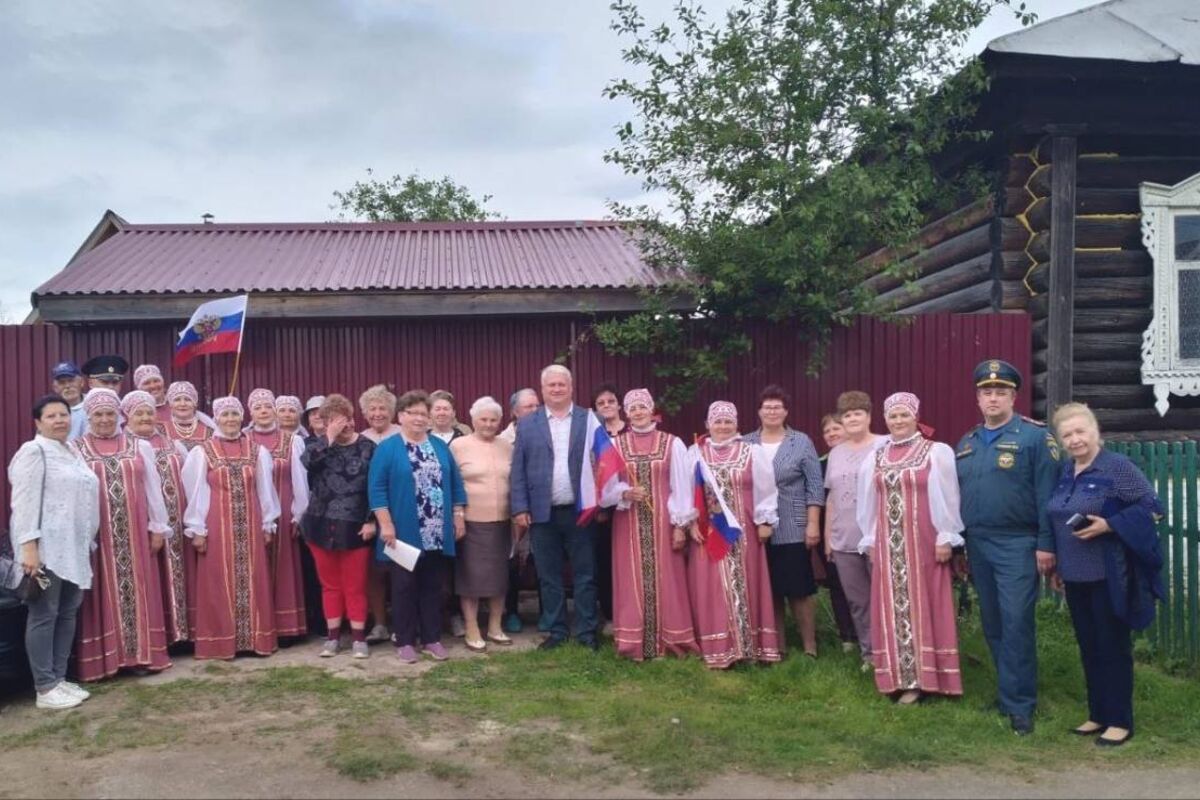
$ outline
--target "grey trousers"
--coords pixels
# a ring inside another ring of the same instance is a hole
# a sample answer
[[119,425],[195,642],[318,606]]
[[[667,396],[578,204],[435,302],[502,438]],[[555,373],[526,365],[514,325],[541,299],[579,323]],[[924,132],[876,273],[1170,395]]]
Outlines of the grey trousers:
[[68,661],[74,643],[77,613],[83,599],[83,591],[77,585],[63,580],[47,570],[51,580],[50,585],[35,602],[29,604],[26,628],[26,649],[36,690],[45,692],[55,687],[66,677]]
[[871,568],[870,559],[865,555],[834,551],[832,555],[845,596],[851,612],[862,655],[866,657],[872,653],[870,627]]

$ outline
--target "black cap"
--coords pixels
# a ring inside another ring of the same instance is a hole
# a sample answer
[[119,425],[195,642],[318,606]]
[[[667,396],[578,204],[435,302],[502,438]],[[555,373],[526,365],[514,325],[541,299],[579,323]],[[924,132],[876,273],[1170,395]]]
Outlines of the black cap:
[[82,370],[85,375],[92,378],[114,378],[118,380],[123,379],[129,368],[128,362],[122,357],[115,355],[103,355],[93,357],[83,364]]

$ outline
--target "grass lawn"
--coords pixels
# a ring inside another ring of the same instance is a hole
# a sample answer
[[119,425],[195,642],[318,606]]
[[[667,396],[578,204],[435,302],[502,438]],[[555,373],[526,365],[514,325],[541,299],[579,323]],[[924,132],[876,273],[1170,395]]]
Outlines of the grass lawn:
[[[875,693],[871,676],[859,672],[857,655],[843,654],[832,639],[822,640],[822,657],[815,662],[793,652],[785,663],[768,667],[746,666],[719,673],[707,670],[695,659],[632,664],[604,649],[599,655],[573,645],[550,653],[524,652],[450,661],[416,678],[338,678],[318,666],[271,668],[242,673],[220,663],[205,667],[205,677],[150,686],[127,683],[99,689],[122,697],[105,718],[70,716],[53,720],[5,742],[9,747],[52,745],[88,755],[147,742],[187,744],[191,719],[199,726],[210,708],[250,721],[253,746],[270,746],[271,737],[309,736],[312,752],[339,773],[364,781],[415,769],[451,782],[465,777],[477,759],[456,757],[454,749],[472,747],[469,732],[492,726],[505,732],[485,748],[488,754],[531,773],[568,781],[594,779],[615,768],[659,792],[685,791],[722,772],[753,771],[785,779],[814,780],[858,771],[962,765],[1014,774],[1062,764],[1136,766],[1200,762],[1200,682],[1139,664],[1136,685],[1137,738],[1127,747],[1105,751],[1066,731],[1086,718],[1081,670],[1066,611],[1047,603],[1039,608],[1040,705],[1035,736],[1019,739],[991,707],[995,680],[975,617],[961,626],[966,696],[959,700],[934,700],[904,708]],[[449,741],[450,752],[428,750],[431,736]]]

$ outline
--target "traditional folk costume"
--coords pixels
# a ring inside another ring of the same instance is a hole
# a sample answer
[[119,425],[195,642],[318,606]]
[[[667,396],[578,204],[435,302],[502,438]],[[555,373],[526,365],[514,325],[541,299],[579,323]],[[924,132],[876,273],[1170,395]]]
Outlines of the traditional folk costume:
[[[694,631],[687,584],[687,564],[683,549],[675,550],[672,545],[673,528],[689,526],[697,517],[686,447],[679,438],[651,427],[647,431],[628,427],[613,440],[626,465],[627,475],[607,488],[600,505],[614,506],[612,542],[613,630],[617,654],[639,661],[669,654],[682,655],[699,652]],[[623,400],[626,412],[636,403],[654,409],[652,396],[644,388],[628,392]],[[643,487],[650,495],[645,501],[633,503],[621,497],[632,486]]]
[[304,424],[304,406],[298,396],[280,395],[275,400],[275,406],[277,415],[281,409],[288,408],[294,410],[297,415],[297,419],[298,423],[295,429],[286,429],[300,438],[301,442],[305,441],[309,438],[310,434]]
[[[273,482],[281,510],[278,534],[274,540],[270,554],[276,632],[278,636],[302,636],[307,630],[305,596],[300,550],[303,545],[299,538],[299,522],[309,502],[307,472],[301,460],[304,448],[303,439],[293,433],[281,430],[276,423],[267,430],[253,426],[249,433],[250,440],[267,451],[273,460]],[[275,397],[269,389],[254,389],[247,402],[252,414],[256,404],[268,402],[274,407]]]
[[[169,438],[159,431],[143,439],[153,448],[155,468],[161,484],[168,525],[172,532],[165,545],[157,555],[163,599],[164,619],[168,644],[191,640],[191,626],[194,622],[194,602],[190,593],[194,581],[195,553],[183,533],[186,502],[181,473],[188,452],[181,442]],[[143,391],[134,391],[127,394],[122,400],[122,411],[128,419],[138,405],[154,406],[153,396]]]
[[[777,524],[777,497],[771,461],[760,446],[748,444],[736,436],[719,444],[707,439],[689,449],[689,473],[695,475],[703,462],[741,534],[718,559],[708,546],[692,547],[688,560],[688,582],[697,639],[704,660],[710,668],[725,668],[741,660],[769,662],[780,661],[780,637],[775,618],[764,543],[758,539],[757,524]],[[709,407],[708,424],[721,419],[736,420],[736,409],[732,403],[716,402]],[[719,508],[719,502],[708,479],[701,486],[706,510]],[[717,530],[710,530],[707,537],[721,536]]]
[[[870,628],[876,685],[881,693],[916,690],[929,693],[962,695],[951,564],[936,562],[936,546],[963,544],[954,451],[949,446],[925,439],[920,431],[900,443],[891,439],[869,456],[860,471],[857,517],[863,536],[858,548],[861,553],[872,552]],[[908,392],[890,396],[884,403],[884,415],[897,406],[908,408],[916,417],[920,401]]]
[[[91,591],[85,593],[79,612],[75,654],[78,676],[82,681],[96,681],[116,674],[122,667],[160,671],[172,665],[166,650],[167,642],[157,562],[151,551],[151,533],[171,536],[152,448],[146,441],[121,433],[105,438],[90,432],[72,443],[100,481],[100,527],[92,560],[93,581]],[[88,393],[84,406],[89,418],[97,409],[121,410],[117,393],[105,388],[94,388]]]
[[[212,438],[215,424],[211,419],[197,410],[190,421],[182,421],[173,416],[170,410],[175,399],[180,396],[189,397],[194,405],[198,405],[198,394],[193,384],[186,381],[178,381],[171,384],[167,391],[167,405],[156,407],[156,417],[162,426],[164,435],[171,440],[180,442],[188,452],[197,445]],[[168,410],[164,420],[162,410],[165,406]]]
[[[196,614],[194,628],[195,654],[198,659],[232,659],[239,651],[268,655],[278,647],[266,536],[275,535],[279,506],[272,478],[271,454],[244,435],[232,440],[219,434],[192,449],[184,463],[182,475],[186,492],[185,533],[190,538],[207,536],[206,552],[197,554],[194,588]],[[214,400],[214,416],[227,409],[243,410],[237,398],[227,397]]]

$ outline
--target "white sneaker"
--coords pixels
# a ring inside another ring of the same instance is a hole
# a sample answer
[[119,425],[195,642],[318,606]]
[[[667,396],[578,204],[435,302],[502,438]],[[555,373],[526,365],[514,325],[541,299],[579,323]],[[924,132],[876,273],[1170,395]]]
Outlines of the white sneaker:
[[365,639],[369,642],[382,642],[390,640],[390,634],[386,626],[377,623],[371,630]]
[[322,647],[319,653],[319,657],[326,658],[336,656],[340,649],[340,642],[336,639],[328,639],[323,642]]
[[37,708],[58,710],[72,708],[81,705],[83,699],[63,689],[60,684],[45,694],[39,693],[36,702]]
[[59,684],[58,688],[63,690],[72,695],[78,697],[81,701],[89,699],[91,695],[90,691],[75,683],[63,679]]
[[369,647],[366,641],[357,641],[352,643],[352,657],[356,659],[364,659],[369,657]]

